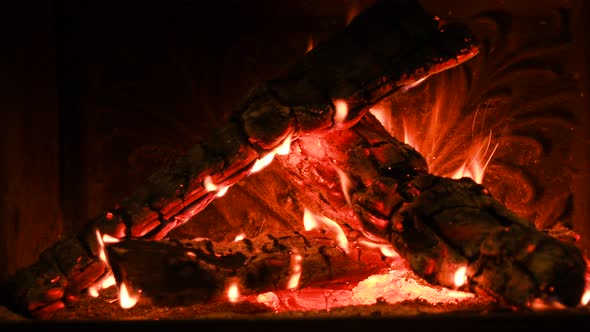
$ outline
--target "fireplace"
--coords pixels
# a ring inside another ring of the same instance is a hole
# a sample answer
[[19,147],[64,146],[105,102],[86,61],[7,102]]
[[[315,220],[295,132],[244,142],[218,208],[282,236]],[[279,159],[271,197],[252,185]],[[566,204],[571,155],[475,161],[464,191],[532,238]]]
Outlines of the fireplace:
[[[172,4],[115,3],[87,4],[48,1],[46,5],[25,10],[35,20],[25,27],[29,37],[27,47],[19,47],[22,66],[42,76],[27,91],[27,106],[11,115],[17,124],[5,133],[8,159],[4,175],[9,185],[2,213],[4,276],[35,261],[40,252],[58,240],[83,230],[87,222],[143,183],[150,174],[182,154],[230,119],[230,115],[251,87],[282,74],[306,56],[314,47],[345,27],[355,15],[372,5],[372,1],[272,2],[229,1],[219,4],[186,1]],[[586,51],[582,32],[587,9],[583,3],[562,1],[510,4],[482,1],[467,4],[457,1],[420,1],[426,10],[444,22],[467,22],[482,43],[479,55],[377,103],[370,111],[390,134],[414,147],[424,156],[432,173],[448,177],[470,177],[483,184],[507,207],[553,235],[587,250],[590,237],[587,208],[587,158]],[[104,289],[98,298],[85,297],[58,312],[54,318],[69,320],[192,319],[196,316],[219,320],[228,326],[240,319],[258,318],[266,324],[278,317],[286,324],[315,324],[318,318],[376,318],[381,323],[397,318],[396,324],[450,324],[446,319],[478,322],[494,326],[482,313],[486,312],[505,317],[499,311],[507,310],[490,299],[462,293],[443,293],[448,290],[427,285],[407,274],[384,276],[381,282],[395,283],[393,288],[422,287],[422,292],[435,291],[434,295],[378,293],[362,303],[351,301],[350,288],[331,286],[306,288],[290,294],[266,293],[234,301],[228,290],[228,302],[163,306],[142,300],[132,309],[122,309],[115,288]],[[205,237],[218,242],[230,242],[239,236],[255,237],[265,233],[281,234],[303,229],[303,221],[289,193],[292,185],[285,181],[280,166],[275,163],[258,173],[242,180],[189,221],[168,235],[177,240]],[[562,317],[586,317],[587,307],[553,313],[517,313],[521,323],[530,319],[553,324]],[[389,257],[384,262],[402,271],[401,259]],[[371,289],[372,279],[358,285]],[[7,317],[23,318],[7,309]],[[34,54],[48,54],[39,61]]]

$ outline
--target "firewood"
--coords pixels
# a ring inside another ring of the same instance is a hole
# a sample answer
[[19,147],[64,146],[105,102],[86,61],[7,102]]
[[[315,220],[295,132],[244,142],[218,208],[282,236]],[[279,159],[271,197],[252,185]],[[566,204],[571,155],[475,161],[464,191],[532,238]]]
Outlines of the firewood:
[[353,283],[387,268],[383,255],[377,250],[355,246],[349,254],[334,244],[334,240],[317,232],[297,232],[281,236],[267,234],[228,243],[215,243],[207,239],[174,241],[126,240],[107,246],[110,266],[119,285],[125,283],[127,289],[136,294],[141,290],[141,296],[150,298],[155,305],[182,305],[220,300],[227,301],[229,288],[234,287],[236,294],[243,296],[281,290],[294,290],[310,286],[323,287],[329,284],[333,287],[345,288],[348,283]]
[[[303,137],[352,127],[363,117],[372,105],[402,88],[441,71],[457,65],[478,54],[472,36],[465,28],[457,26],[439,27],[436,19],[426,14],[416,1],[380,1],[373,7],[358,15],[345,29],[314,49],[284,77],[268,82],[253,90],[228,124],[188,151],[186,155],[152,175],[139,189],[90,222],[84,231],[59,241],[44,252],[37,263],[19,270],[9,286],[10,297],[16,310],[43,316],[81,295],[88,286],[106,274],[108,270],[100,259],[101,242],[95,231],[120,239],[127,238],[162,239],[171,230],[189,220],[229,187],[250,174],[261,160],[270,159],[288,142]],[[340,112],[337,106],[346,103],[347,114]],[[49,292],[63,295],[62,297],[48,296]]]

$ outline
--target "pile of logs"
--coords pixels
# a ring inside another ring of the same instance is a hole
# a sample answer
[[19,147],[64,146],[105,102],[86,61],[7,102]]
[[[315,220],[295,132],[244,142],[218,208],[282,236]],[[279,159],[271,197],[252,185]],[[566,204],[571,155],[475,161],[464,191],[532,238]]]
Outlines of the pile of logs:
[[[230,243],[213,243],[207,240],[176,242],[163,240],[172,229],[185,223],[234,184],[274,160],[287,170],[292,182],[303,194],[306,206],[350,231],[349,242],[364,236],[375,243],[392,245],[416,273],[430,283],[495,296],[499,301],[523,308],[536,299],[572,306],[578,305],[583,292],[586,264],[579,250],[548,235],[508,210],[482,186],[467,178],[456,180],[430,175],[424,159],[416,150],[392,137],[368,111],[371,106],[403,88],[466,61],[478,53],[474,39],[465,27],[453,25],[439,26],[438,20],[425,14],[416,1],[382,1],[359,15],[341,32],[316,47],[284,77],[266,83],[252,91],[228,124],[186,153],[183,157],[152,175],[142,187],[91,222],[83,232],[58,242],[43,253],[37,263],[18,272],[10,288],[14,307],[38,317],[46,317],[75,299],[112,270],[119,285],[125,283],[164,303],[172,301],[207,301],[217,299],[223,294],[229,280],[237,280],[243,292],[252,293],[344,280],[358,280],[383,268],[380,256],[372,253],[359,257],[329,238],[308,238],[301,233],[280,236],[266,235]],[[106,247],[98,233],[120,241]]]

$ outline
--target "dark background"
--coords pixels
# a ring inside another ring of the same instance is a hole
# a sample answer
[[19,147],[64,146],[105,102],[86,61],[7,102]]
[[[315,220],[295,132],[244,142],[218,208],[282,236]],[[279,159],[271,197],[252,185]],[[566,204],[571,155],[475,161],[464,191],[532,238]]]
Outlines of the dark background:
[[[58,239],[79,230],[87,221],[128,193],[167,160],[173,159],[224,121],[247,92],[256,84],[279,75],[304,55],[310,38],[316,42],[343,28],[351,12],[369,6],[371,1],[350,0],[212,1],[185,0],[171,1],[74,1],[40,0],[3,6],[8,35],[2,42],[2,73],[3,88],[0,145],[0,279],[35,260],[39,253]],[[533,16],[561,7],[571,9],[572,59],[583,90],[587,91],[588,56],[584,29],[590,16],[589,5],[583,1],[426,1],[421,1],[428,11],[443,18],[468,16],[484,9],[503,10]],[[574,223],[579,232],[589,235],[587,171],[574,180],[575,200]],[[575,161],[580,169],[588,170],[588,130],[574,141]],[[589,128],[587,106],[582,104],[579,119],[582,128]]]

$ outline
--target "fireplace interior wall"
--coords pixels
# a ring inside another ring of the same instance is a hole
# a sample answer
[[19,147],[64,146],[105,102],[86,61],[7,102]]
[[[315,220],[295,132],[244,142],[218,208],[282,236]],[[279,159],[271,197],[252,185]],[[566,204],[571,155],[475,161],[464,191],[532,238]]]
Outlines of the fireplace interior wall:
[[[372,2],[359,0],[289,1],[179,1],[175,2],[113,1],[89,2],[44,0],[29,6],[14,8],[13,34],[6,47],[10,65],[5,75],[4,122],[0,148],[3,159],[0,174],[3,189],[0,210],[0,277],[5,278],[19,268],[32,263],[41,251],[57,240],[81,229],[85,223],[139,185],[149,174],[190,147],[224,122],[251,87],[279,75],[304,56],[310,41],[316,43],[345,26],[351,12],[361,10]],[[426,10],[442,18],[467,17],[479,12],[505,11],[539,19],[540,25],[557,10],[567,12],[571,45],[564,61],[580,83],[580,92],[588,96],[588,52],[584,33],[590,14],[590,7],[583,1],[445,1],[423,0]],[[590,234],[588,181],[589,125],[587,98],[580,98],[575,110],[577,126],[572,143],[573,161],[577,168],[572,180],[574,229],[582,235],[581,246],[589,249]],[[210,230],[204,223],[193,225],[192,232],[223,232],[233,225]],[[219,207],[206,210],[200,221],[214,220],[219,217]]]

